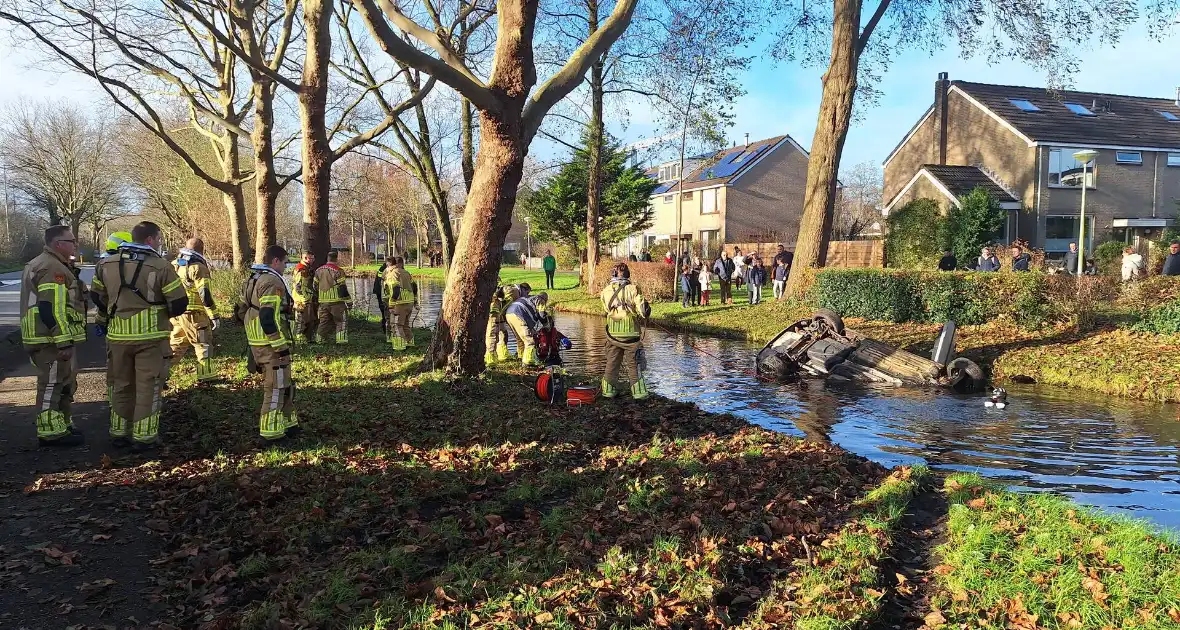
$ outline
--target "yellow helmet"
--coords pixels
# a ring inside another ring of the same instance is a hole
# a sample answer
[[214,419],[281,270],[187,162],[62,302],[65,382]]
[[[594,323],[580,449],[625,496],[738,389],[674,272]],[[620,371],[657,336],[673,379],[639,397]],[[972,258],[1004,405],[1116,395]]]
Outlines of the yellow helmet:
[[106,241],[105,248],[106,253],[114,253],[122,243],[133,241],[130,232],[123,231],[121,232],[116,232],[111,234]]

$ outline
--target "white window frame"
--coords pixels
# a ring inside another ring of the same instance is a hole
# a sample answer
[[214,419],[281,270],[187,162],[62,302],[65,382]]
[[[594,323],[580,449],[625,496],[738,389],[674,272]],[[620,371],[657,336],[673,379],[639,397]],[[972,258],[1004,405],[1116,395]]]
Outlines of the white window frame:
[[674,202],[674,195],[670,194],[667,194],[663,196],[663,202],[666,203],[670,203]]
[[1137,151],[1116,151],[1115,153],[1116,163],[1121,164],[1138,165],[1142,165],[1143,162],[1142,153]]
[[710,215],[717,214],[719,211],[717,200],[717,189],[706,189],[701,191],[701,197],[700,214],[705,215]]
[[1180,167],[1180,153],[1175,152],[1171,152],[1167,154],[1167,159],[1166,164],[1170,167]]
[[[1051,168],[1053,157],[1053,153],[1058,153],[1062,156],[1059,160],[1067,156],[1072,160],[1074,149],[1060,148],[1049,148],[1046,161],[1046,184],[1049,188],[1073,190],[1081,190],[1082,186],[1075,186],[1049,182],[1048,177],[1052,174]],[[1096,157],[1093,161],[1093,166],[1087,170],[1089,180],[1086,187],[1090,190],[1096,190],[1097,172],[1097,161]]]
[[682,201],[691,201],[694,197],[694,190],[690,190],[682,193]]

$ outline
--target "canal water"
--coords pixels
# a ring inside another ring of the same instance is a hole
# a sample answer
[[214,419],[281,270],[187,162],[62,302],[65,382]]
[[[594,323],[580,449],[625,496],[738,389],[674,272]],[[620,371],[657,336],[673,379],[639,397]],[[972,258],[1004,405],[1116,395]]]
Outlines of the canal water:
[[[974,472],[1026,489],[1056,491],[1088,505],[1151,520],[1163,526],[1180,530],[1180,406],[1127,400],[1049,386],[1009,385],[1009,406],[1001,410],[985,408],[983,395],[963,396],[925,389],[859,387],[808,380],[790,384],[765,383],[752,376],[753,358],[759,347],[743,342],[683,333],[670,333],[654,327],[646,330],[644,340],[648,359],[647,380],[649,389],[667,397],[696,404],[709,411],[730,413],[766,428],[810,439],[836,443],[844,449],[886,465],[926,463],[937,469]],[[591,382],[602,370],[605,333],[601,317],[558,313],[557,328],[574,341],[573,349],[564,353],[567,368]],[[422,312],[413,325],[432,327],[441,300],[442,286],[433,282],[422,286]],[[357,295],[367,295],[370,285],[361,281]]]

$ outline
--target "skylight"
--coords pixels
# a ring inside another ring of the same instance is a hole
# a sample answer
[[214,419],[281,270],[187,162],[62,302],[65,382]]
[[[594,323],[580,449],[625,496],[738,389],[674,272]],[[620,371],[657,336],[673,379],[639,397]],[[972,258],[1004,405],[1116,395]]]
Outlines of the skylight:
[[1169,111],[1159,111],[1158,113],[1164,118],[1170,122],[1175,122],[1180,121],[1180,117],[1176,115]]
[[1009,99],[1011,103],[1022,111],[1031,112],[1035,112],[1040,111],[1040,108],[1028,100],[1022,99],[1014,99]]
[[1079,116],[1091,117],[1095,117],[1096,115],[1084,106],[1080,104],[1067,102],[1064,104],[1070,111]]

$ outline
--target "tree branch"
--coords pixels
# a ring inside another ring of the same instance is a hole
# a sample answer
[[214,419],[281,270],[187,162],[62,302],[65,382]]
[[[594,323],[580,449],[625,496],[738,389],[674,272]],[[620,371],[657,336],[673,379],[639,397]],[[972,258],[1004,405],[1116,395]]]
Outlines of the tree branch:
[[606,53],[628,26],[637,4],[639,0],[619,0],[610,16],[597,31],[575,50],[563,68],[555,74],[534,92],[524,110],[524,130],[526,138],[530,138],[537,132],[544,117],[553,106],[572,91],[582,80],[589,67]]
[[881,20],[890,4],[892,0],[879,0],[879,3],[874,13],[867,24],[863,28],[857,42],[857,52],[858,56],[862,54],[867,45],[874,30]]

